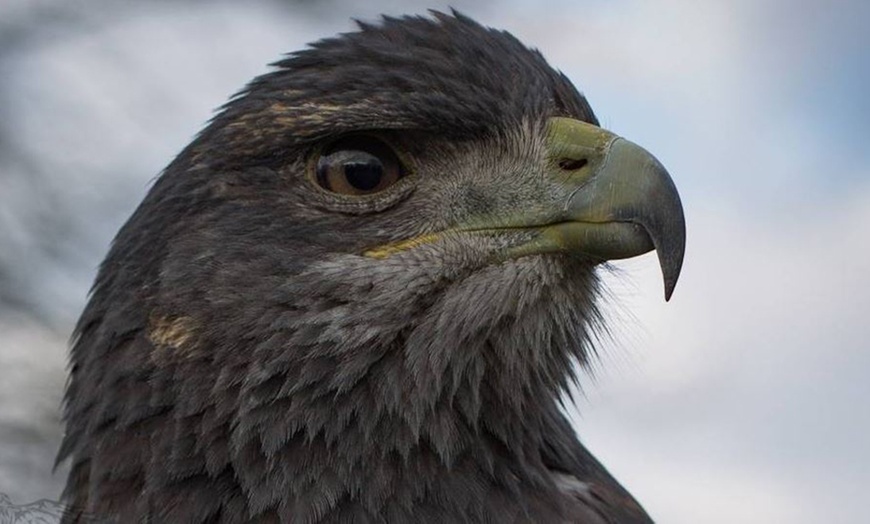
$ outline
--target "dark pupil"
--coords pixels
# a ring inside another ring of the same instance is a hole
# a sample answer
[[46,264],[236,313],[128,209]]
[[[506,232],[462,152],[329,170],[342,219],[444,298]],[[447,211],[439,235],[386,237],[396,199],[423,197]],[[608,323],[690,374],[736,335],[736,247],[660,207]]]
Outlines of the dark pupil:
[[382,164],[378,158],[367,153],[360,152],[352,159],[350,159],[343,164],[344,174],[349,184],[356,189],[363,191],[370,191],[378,186],[384,173],[384,169]]

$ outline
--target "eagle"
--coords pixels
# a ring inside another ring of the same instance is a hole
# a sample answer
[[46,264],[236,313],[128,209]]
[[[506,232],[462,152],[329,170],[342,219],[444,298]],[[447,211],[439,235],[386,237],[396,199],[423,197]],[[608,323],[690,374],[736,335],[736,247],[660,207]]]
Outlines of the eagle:
[[667,170],[645,149],[601,127],[585,97],[540,55],[506,32],[488,28],[455,11],[422,16],[386,17],[284,57],[233,97],[165,169],[113,241],[73,335],[64,405],[65,435],[57,458],[71,466],[62,499],[72,509],[64,521],[356,523],[649,523],[646,512],[581,443],[563,411],[567,392],[596,355],[596,334],[602,323],[600,272],[607,262],[656,250],[668,299],[679,276],[686,241],[681,201]]

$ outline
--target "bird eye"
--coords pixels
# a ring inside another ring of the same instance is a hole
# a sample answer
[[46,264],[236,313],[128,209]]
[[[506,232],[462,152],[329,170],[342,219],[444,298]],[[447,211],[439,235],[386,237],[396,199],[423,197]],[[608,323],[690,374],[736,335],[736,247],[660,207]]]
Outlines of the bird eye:
[[315,174],[317,184],[328,191],[349,195],[364,195],[376,193],[385,189],[394,183],[405,174],[405,170],[396,154],[386,143],[376,137],[360,135],[340,139],[323,150],[316,163]]

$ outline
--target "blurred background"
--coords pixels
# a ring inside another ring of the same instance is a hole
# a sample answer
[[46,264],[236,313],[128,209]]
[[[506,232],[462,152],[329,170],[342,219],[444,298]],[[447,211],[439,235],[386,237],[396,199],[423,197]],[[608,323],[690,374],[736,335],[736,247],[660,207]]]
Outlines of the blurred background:
[[[582,439],[661,523],[866,523],[866,491],[870,483],[870,251],[870,3],[859,1],[736,0],[717,2],[622,0],[553,1],[544,6],[530,0],[455,1],[451,5],[485,24],[509,30],[567,74],[587,96],[603,125],[649,149],[668,167],[683,196],[688,225],[688,245],[683,275],[671,303],[664,304],[658,267],[653,255],[620,263],[608,280],[613,333],[594,377],[585,375],[573,416]],[[436,1],[227,1],[1,0],[0,5],[0,490],[19,504],[59,495],[66,471],[51,472],[60,436],[59,408],[64,384],[67,340],[108,243],[162,169],[229,96],[282,55],[316,39],[354,28],[351,18],[374,20],[379,13],[398,15],[448,7]]]

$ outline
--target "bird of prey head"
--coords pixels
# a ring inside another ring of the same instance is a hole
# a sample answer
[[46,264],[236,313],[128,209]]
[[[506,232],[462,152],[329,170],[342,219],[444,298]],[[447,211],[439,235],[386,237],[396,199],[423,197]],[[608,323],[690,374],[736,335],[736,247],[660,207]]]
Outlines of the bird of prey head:
[[274,71],[253,80],[167,168],[114,241],[77,328],[65,408],[66,434],[59,456],[72,462],[64,500],[84,513],[130,522],[533,522],[647,522],[648,516],[581,444],[560,409],[560,397],[593,352],[591,332],[598,320],[596,268],[604,261],[658,251],[668,297],[679,275],[685,237],[680,199],[665,169],[644,149],[600,127],[586,99],[540,56],[504,32],[488,29],[457,13],[393,19],[317,43],[277,63]]

